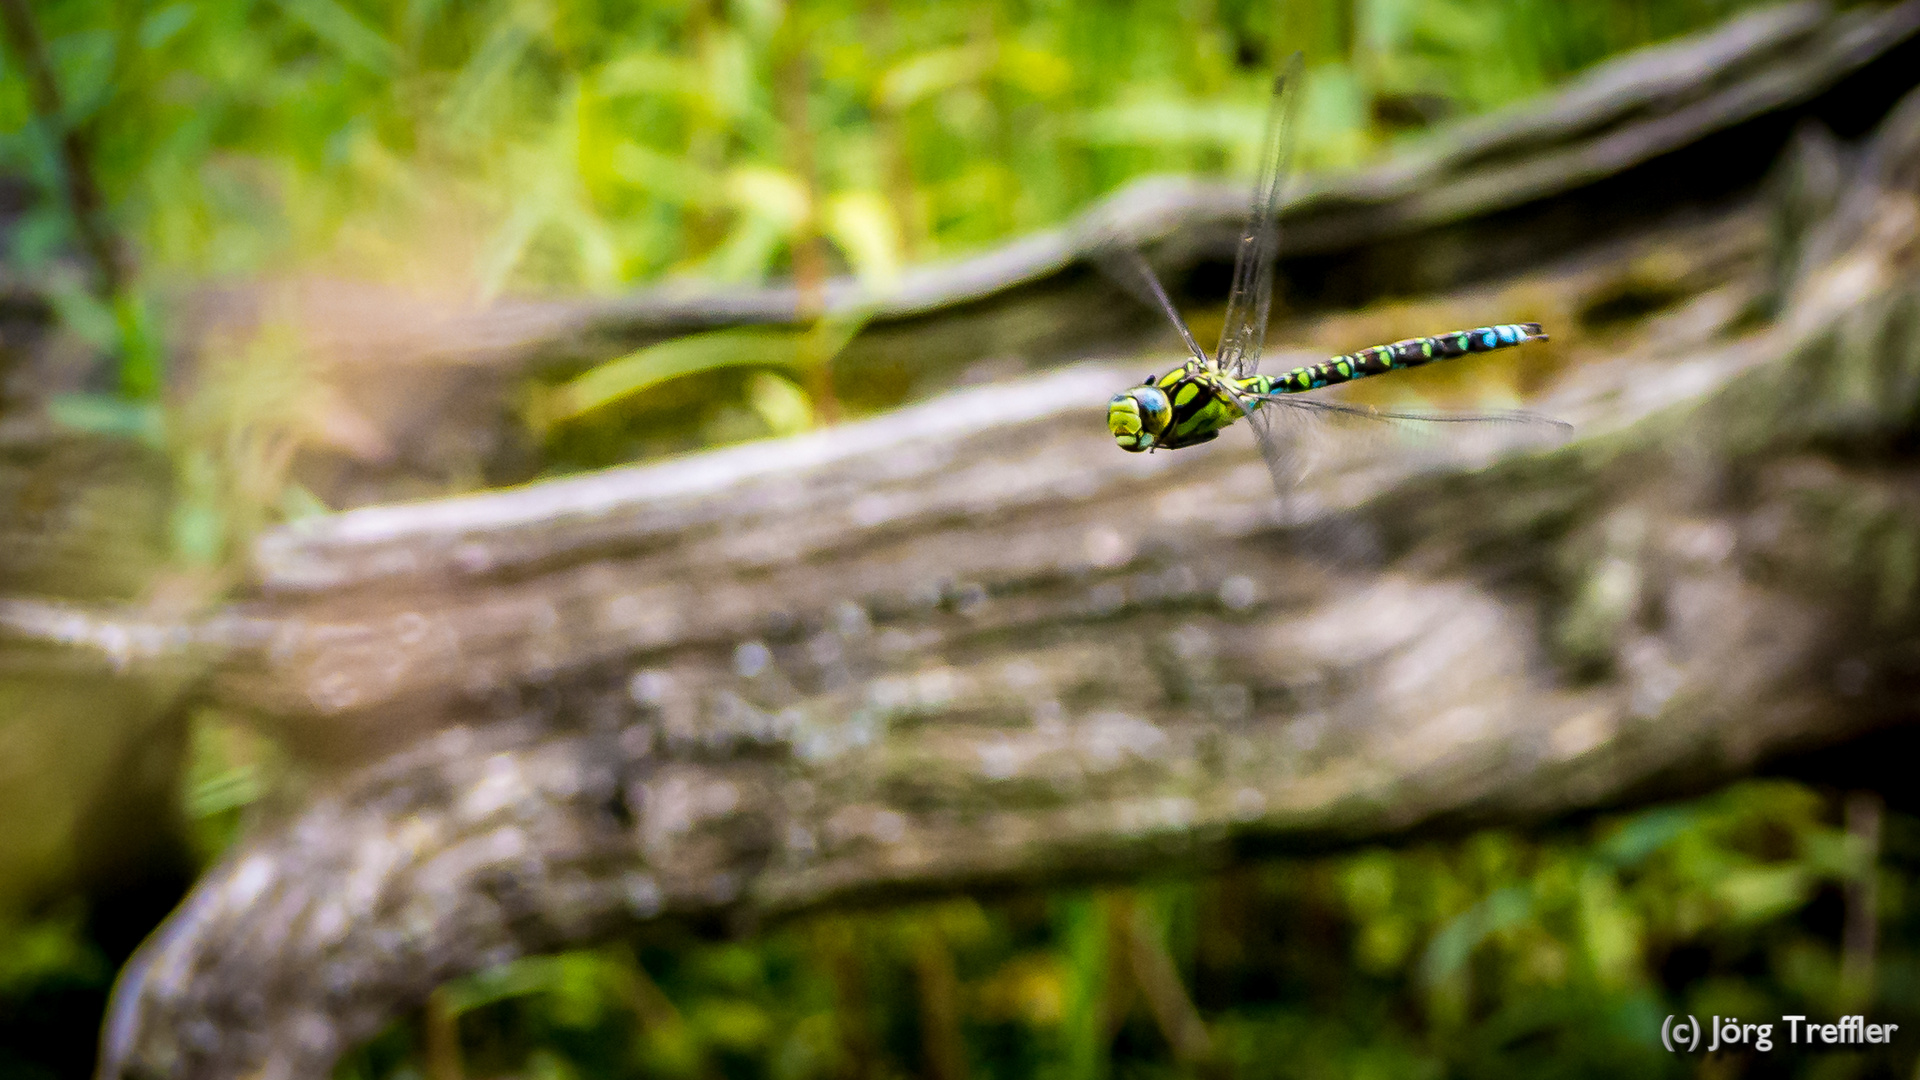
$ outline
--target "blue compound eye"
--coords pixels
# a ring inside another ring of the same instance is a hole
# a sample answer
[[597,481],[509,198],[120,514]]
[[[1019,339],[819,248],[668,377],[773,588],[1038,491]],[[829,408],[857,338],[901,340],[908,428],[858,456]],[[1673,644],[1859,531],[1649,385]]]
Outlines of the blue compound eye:
[[1144,428],[1147,432],[1157,433],[1164,429],[1170,419],[1172,408],[1166,394],[1157,387],[1141,387],[1132,391],[1132,395],[1139,404]]

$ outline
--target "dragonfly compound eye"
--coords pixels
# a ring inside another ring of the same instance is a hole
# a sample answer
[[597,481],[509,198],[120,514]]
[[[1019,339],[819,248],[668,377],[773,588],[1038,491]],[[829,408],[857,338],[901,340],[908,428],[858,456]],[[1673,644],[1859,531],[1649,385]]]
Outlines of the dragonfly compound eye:
[[1131,391],[1130,395],[1137,400],[1144,429],[1151,434],[1157,436],[1164,432],[1171,419],[1172,407],[1166,393],[1157,387],[1140,387]]
[[1108,412],[1109,428],[1119,446],[1126,450],[1136,452],[1152,449],[1158,444],[1158,436],[1166,429],[1172,409],[1163,391],[1150,387],[1137,387],[1115,395],[1110,399]]

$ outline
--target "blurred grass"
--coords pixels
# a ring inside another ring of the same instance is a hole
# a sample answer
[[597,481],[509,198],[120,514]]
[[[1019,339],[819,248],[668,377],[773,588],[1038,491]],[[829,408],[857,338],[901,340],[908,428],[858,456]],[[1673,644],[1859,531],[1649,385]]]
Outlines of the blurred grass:
[[[1838,944],[1843,890],[1864,871],[1880,875],[1883,994],[1865,1010],[1875,1022],[1920,1023],[1911,987],[1920,927],[1920,820],[1892,815],[1882,867],[1865,867],[1832,799],[1790,782],[1752,781],[1700,800],[1614,815],[1540,835],[1493,829],[1461,839],[1324,857],[1269,860],[1208,877],[1147,882],[1119,892],[1076,891],[990,900],[957,899],[877,914],[816,916],[740,945],[657,934],[634,951],[620,947],[526,960],[448,986],[463,1075],[770,1077],[934,1075],[925,942],[944,948],[958,979],[953,1023],[964,1076],[1137,1077],[1184,1075],[1130,968],[1115,912],[1146,911],[1164,928],[1169,955],[1213,1036],[1212,1074],[1258,1077],[1656,1077],[1692,1074],[1697,1063],[1660,1048],[1660,1023],[1669,1012],[1777,1023],[1783,1014],[1830,1016],[1848,1008]],[[1779,1026],[1767,1076],[1884,1076],[1911,1067],[1911,1053],[1786,1051]],[[439,1074],[422,1057],[425,1021],[399,1024],[340,1067],[343,1079]],[[1759,1063],[1751,1056],[1729,1059],[1736,1072]]]
[[[848,269],[882,279],[903,260],[967,249],[1057,221],[1143,171],[1245,172],[1252,159],[1268,80],[1278,57],[1300,46],[1310,59],[1300,158],[1306,168],[1358,163],[1428,119],[1517,101],[1612,53],[1708,24],[1745,5],[1741,0],[1604,0],[1571,6],[1546,0],[1384,0],[1158,5],[882,2],[601,4],[586,0],[504,0],[458,4],[421,0],[49,0],[36,6],[66,97],[65,124],[87,135],[116,222],[149,274],[239,278],[304,266],[471,289],[606,289],[677,273],[749,281],[786,269],[796,225],[814,220]],[[0,72],[0,165],[55,193],[60,164],[30,109],[18,63]],[[66,208],[46,198],[12,232],[12,257],[31,265],[74,243]],[[800,175],[774,69],[799,48],[814,175]]]

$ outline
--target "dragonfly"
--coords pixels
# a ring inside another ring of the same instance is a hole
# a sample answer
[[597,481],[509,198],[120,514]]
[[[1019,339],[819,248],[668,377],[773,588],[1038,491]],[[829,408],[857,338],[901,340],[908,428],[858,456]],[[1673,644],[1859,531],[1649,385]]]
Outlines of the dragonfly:
[[1373,425],[1451,425],[1516,428],[1532,434],[1563,434],[1571,425],[1527,412],[1418,412],[1374,408],[1300,396],[1308,391],[1451,358],[1548,340],[1538,322],[1491,325],[1379,345],[1267,376],[1257,371],[1269,317],[1278,244],[1277,211],[1290,157],[1302,59],[1296,52],[1275,80],[1247,226],[1240,236],[1221,340],[1212,358],[1202,349],[1150,266],[1136,250],[1108,245],[1095,254],[1099,265],[1137,296],[1164,312],[1192,355],[1182,365],[1114,395],[1107,406],[1109,431],[1122,449],[1132,452],[1179,449],[1209,442],[1242,417],[1250,421],[1279,495],[1285,497],[1299,470],[1294,449],[1301,428],[1312,420],[1353,420]]

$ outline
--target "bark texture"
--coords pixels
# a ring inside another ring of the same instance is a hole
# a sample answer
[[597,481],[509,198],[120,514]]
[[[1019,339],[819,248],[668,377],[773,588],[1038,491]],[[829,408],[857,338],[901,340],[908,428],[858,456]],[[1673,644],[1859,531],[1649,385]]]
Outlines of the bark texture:
[[[0,631],[10,649],[57,657],[77,677],[196,687],[201,697],[255,716],[309,756],[338,765],[298,804],[263,822],[198,887],[123,975],[104,1040],[104,1077],[322,1077],[343,1050],[420,1002],[438,981],[537,950],[592,942],[653,919],[732,919],[741,923],[853,900],[1219,864],[1257,846],[1341,844],[1417,829],[1521,821],[1698,788],[1753,770],[1757,762],[1913,718],[1920,688],[1920,97],[1905,98],[1859,152],[1813,126],[1789,143],[1765,198],[1731,196],[1678,217],[1643,207],[1642,228],[1407,314],[1462,324],[1536,318],[1557,334],[1524,356],[1546,392],[1531,406],[1578,425],[1559,447],[1516,439],[1417,446],[1329,428],[1300,434],[1317,467],[1278,510],[1245,432],[1199,449],[1130,457],[1101,428],[1098,405],[1142,366],[1087,364],[957,392],[882,417],[787,440],[462,498],[382,506],[310,520],[259,542],[253,599],[195,623],[140,621],[77,600],[0,601]],[[1794,6],[1710,39],[1763,85],[1787,64],[1768,49],[1885,54],[1913,4],[1838,18]],[[1426,205],[1433,221],[1500,210],[1497,191],[1533,198],[1524,161],[1478,199],[1440,195],[1410,166],[1402,194],[1374,204],[1380,236],[1399,225],[1382,206]],[[1628,63],[1586,86],[1567,115],[1600,116],[1673,61]],[[1668,93],[1758,115],[1792,94],[1718,99],[1732,75],[1668,79]]]

